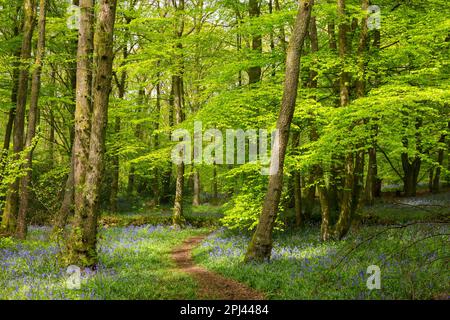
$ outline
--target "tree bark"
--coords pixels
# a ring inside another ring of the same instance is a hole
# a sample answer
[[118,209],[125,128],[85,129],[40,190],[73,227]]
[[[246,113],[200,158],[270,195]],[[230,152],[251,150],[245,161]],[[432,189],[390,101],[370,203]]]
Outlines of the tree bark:
[[[68,217],[70,213],[73,209],[74,195],[74,157],[72,156],[71,155],[70,170],[65,184],[63,200],[60,208],[54,220],[53,233],[56,234],[62,231],[66,224]],[[72,155],[74,154],[73,147],[72,145]]]
[[200,181],[200,175],[198,170],[195,166],[194,168],[193,177],[193,200],[192,205],[194,206],[198,206],[201,204],[200,195],[201,190]]
[[416,190],[418,177],[420,170],[421,164],[421,160],[419,157],[415,157],[411,162],[406,152],[401,155],[402,164],[404,175],[403,179],[404,187],[404,195],[407,197],[416,197]]
[[277,213],[282,189],[283,177],[283,168],[286,149],[289,137],[289,131],[295,107],[298,85],[300,65],[300,55],[304,40],[308,32],[308,28],[313,1],[303,0],[299,0],[299,8],[289,46],[286,59],[286,67],[283,97],[280,111],[276,127],[279,131],[278,146],[272,150],[272,160],[278,159],[278,170],[275,170],[276,161],[271,161],[271,174],[269,177],[269,183],[262,210],[256,230],[248,247],[245,259],[246,262],[255,261],[264,261],[270,259],[272,247],[272,233]]
[[[359,203],[360,195],[362,188],[362,181],[364,166],[364,151],[351,151],[346,155],[344,185],[340,207],[339,217],[334,230],[335,235],[338,239],[342,239],[349,231],[352,219]],[[356,93],[359,98],[365,95],[364,64],[364,54],[367,44],[367,27],[366,18],[361,21],[361,30],[358,49],[358,65],[362,76],[356,80]],[[339,55],[345,66],[345,60],[350,49],[347,38],[348,26],[346,22],[339,24]],[[351,76],[350,74],[342,70],[340,81],[340,99],[341,107],[346,107],[350,101],[349,84]],[[338,0],[338,14],[342,19],[345,18],[345,0]],[[367,11],[368,4],[368,0],[363,0],[362,9]]]
[[[440,191],[440,186],[441,168],[443,164],[444,158],[444,148],[440,146],[438,153],[438,160],[437,158],[438,165],[436,169],[432,183],[432,193],[439,193]],[[441,135],[439,142],[442,144],[446,143],[445,142],[445,135]]]
[[[172,79],[174,98],[175,124],[181,124],[184,120],[184,115],[183,111],[184,107],[184,94],[183,83],[184,63],[183,58],[181,53],[183,49],[182,43],[178,41],[182,37],[184,29],[184,17],[182,16],[177,19],[176,26],[176,33],[175,35],[178,40],[176,47],[177,51],[175,61],[176,59],[177,67],[176,74],[172,76]],[[185,164],[181,163],[177,164],[176,177],[176,185],[174,206],[173,213],[173,225],[176,227],[180,227],[184,224],[183,209],[184,174]],[[180,0],[176,10],[180,12],[184,12],[184,0]]]
[[[117,212],[117,198],[119,187],[119,165],[120,167],[119,157],[117,151],[111,156],[112,176],[111,185],[111,189],[109,202],[110,212]],[[119,99],[123,100],[125,95],[125,87],[127,75],[126,71],[122,71],[120,81],[117,81],[118,95]],[[114,131],[117,136],[120,132],[121,126],[121,120],[120,116],[115,116]],[[127,43],[123,49],[123,59],[126,60],[128,55]]]
[[[249,84],[253,84],[259,82],[261,78],[261,66],[253,66],[248,69]],[[250,18],[256,18],[260,16],[260,0],[249,0],[249,14]],[[256,53],[260,53],[262,50],[262,38],[260,34],[252,35],[252,44],[251,42],[252,50]]]
[[26,221],[30,195],[29,185],[30,185],[32,177],[32,165],[33,151],[34,147],[32,146],[33,140],[36,134],[36,128],[39,114],[38,105],[41,83],[41,75],[43,60],[45,52],[46,9],[46,0],[40,0],[39,7],[38,39],[36,56],[34,68],[32,75],[30,102],[30,106],[28,116],[28,123],[26,140],[25,144],[25,148],[30,148],[26,156],[26,162],[24,165],[24,170],[26,171],[26,175],[21,178],[20,185],[20,200],[17,223],[16,236],[21,239],[25,239],[27,232],[27,221]]
[[[20,60],[21,68],[19,73],[19,77],[17,93],[17,101],[14,119],[13,134],[13,143],[14,159],[19,160],[19,154],[23,151],[24,141],[24,135],[25,115],[27,98],[29,71],[29,60],[31,56],[32,34],[33,36],[35,9],[35,0],[24,0],[23,7],[24,13],[23,36]],[[11,233],[15,231],[16,227],[16,221],[19,208],[19,190],[20,184],[18,178],[9,187],[6,202],[5,209],[3,213],[2,223],[2,227],[6,232]]]
[[109,97],[111,90],[113,51],[113,37],[117,0],[99,0],[98,16],[94,38],[94,63],[95,73],[92,90],[93,96],[93,108],[89,146],[87,171],[84,173],[86,181],[84,190],[75,190],[75,194],[79,193],[83,206],[80,207],[76,206],[75,213],[75,223],[73,235],[69,248],[71,252],[71,257],[80,264],[88,266],[94,266],[97,262],[96,246],[97,240],[97,226],[99,203],[99,196],[101,180],[104,164],[105,138],[107,122],[107,116]]
[[[93,0],[80,0],[80,23],[78,35],[77,63],[76,82],[75,130],[73,153],[74,161],[74,203],[75,217],[79,219],[83,217],[85,209],[84,196],[86,185],[86,173],[88,169],[89,145],[91,126],[91,122],[92,106],[91,101],[92,89],[92,63],[91,58],[93,46],[93,21],[94,7]],[[80,225],[82,221],[75,221],[76,225]]]

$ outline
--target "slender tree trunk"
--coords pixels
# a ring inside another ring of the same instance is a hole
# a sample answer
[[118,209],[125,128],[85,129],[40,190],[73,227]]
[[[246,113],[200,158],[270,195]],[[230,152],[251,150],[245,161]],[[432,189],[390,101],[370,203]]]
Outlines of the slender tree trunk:
[[[432,192],[435,193],[439,193],[440,191],[440,185],[441,169],[444,159],[444,148],[440,147],[438,153],[438,165],[435,172],[433,181],[432,182]],[[440,143],[444,144],[446,135],[441,135],[441,137],[439,141]]]
[[[292,189],[293,195],[295,214],[295,226],[300,227],[304,222],[304,217],[302,211],[302,202],[301,181],[301,177],[299,171],[295,170],[292,175],[291,181],[292,183]],[[297,131],[292,134],[292,147],[294,154],[298,154],[298,150],[300,143],[300,133]],[[312,19],[310,22],[311,23]]]
[[[180,228],[184,221],[183,214],[183,205],[184,173],[185,167],[184,163],[180,163],[182,164],[177,164],[176,177],[176,185],[174,206],[173,219],[173,225]],[[173,82],[175,86],[174,90],[174,94],[175,102],[174,100],[175,112],[176,124],[180,124],[183,120],[183,102],[182,81],[183,81],[181,76],[174,76],[174,80]]]
[[378,168],[377,164],[376,151],[375,147],[370,147],[368,151],[368,168],[365,189],[365,198],[366,204],[370,206],[374,205],[375,197],[376,197],[377,185]]
[[[15,160],[19,160],[19,154],[23,151],[24,141],[24,134],[25,116],[27,96],[29,72],[29,60],[31,56],[31,43],[34,26],[35,4],[35,0],[24,0],[23,6],[24,14],[23,36],[21,54],[21,69],[19,73],[19,77],[17,93],[17,101],[14,119],[13,137]],[[19,188],[20,186],[19,179],[16,179],[10,186],[8,190],[5,208],[2,220],[2,228],[4,228],[6,232],[14,232],[16,228],[16,221],[19,208]]]
[[[308,177],[305,178],[305,183],[307,186],[303,189],[305,190],[304,203],[303,207],[304,209],[304,219],[307,220],[312,216],[312,212],[314,207],[315,195],[316,188],[314,184],[315,176],[314,170],[312,170]],[[318,44],[317,26],[315,17],[311,17],[310,24],[310,29],[311,53],[314,54],[319,50]],[[309,88],[313,90],[317,90],[317,80],[316,78],[318,74],[315,68],[317,62],[315,61],[310,70],[308,85]],[[311,141],[315,141],[319,138],[313,121],[310,121],[309,125],[310,127],[310,135],[309,137]],[[316,96],[313,92],[312,99],[316,99]]]
[[283,98],[276,128],[279,130],[278,142],[272,151],[271,174],[269,177],[269,183],[258,225],[247,250],[245,261],[262,261],[270,259],[272,247],[272,233],[277,213],[282,189],[283,177],[283,169],[285,154],[289,136],[289,130],[295,108],[298,85],[300,65],[300,53],[303,46],[304,40],[308,32],[308,27],[313,1],[299,0],[299,8],[289,46],[287,53]]
[[[161,86],[160,75],[159,71],[157,75],[156,92],[156,113],[158,117],[155,124],[154,145],[155,149],[159,148],[160,143],[159,140],[159,132],[160,125],[159,120],[160,122],[161,104]],[[158,168],[154,168],[154,179],[152,184],[152,188],[156,206],[160,205],[161,197],[161,182],[160,173]],[[159,62],[157,64],[159,67]]]
[[28,124],[25,148],[31,148],[26,155],[26,163],[23,168],[27,171],[25,176],[21,178],[20,185],[20,200],[17,223],[16,236],[21,239],[25,239],[27,232],[27,221],[26,221],[30,195],[29,185],[30,185],[32,177],[32,162],[33,152],[32,143],[35,136],[39,113],[38,104],[41,82],[41,77],[42,65],[45,52],[45,38],[46,16],[46,0],[40,0],[39,5],[39,22],[38,27],[39,31],[36,58],[32,77],[30,101],[30,105],[28,119]]
[[[173,86],[174,98],[175,124],[181,124],[184,120],[183,108],[184,106],[184,96],[183,83],[184,63],[182,53],[183,47],[181,42],[176,43],[176,59],[177,67],[176,74],[172,76],[173,81],[172,82]],[[176,227],[181,227],[184,222],[183,211],[183,196],[185,163],[181,163],[177,165],[177,169],[175,197],[173,213],[173,225]],[[184,29],[184,17],[182,16],[178,18],[176,25],[176,38],[179,39],[182,37]],[[184,11],[184,0],[181,0],[176,8],[180,13]]]
[[199,168],[194,167],[193,178],[193,201],[192,205],[194,206],[198,206],[201,204],[200,195],[201,190],[200,181],[200,175],[198,169]]
[[[0,180],[2,179],[3,171],[6,164],[6,158],[8,154],[10,146],[11,137],[12,133],[16,107],[17,103],[17,97],[19,82],[19,71],[21,51],[21,47],[18,46],[14,53],[14,61],[12,64],[12,70],[13,70],[11,79],[12,83],[11,95],[10,97],[11,105],[10,109],[8,113],[8,121],[6,125],[2,151],[0,153]],[[14,32],[13,33],[14,37],[18,36],[20,32],[19,24],[20,20],[19,18],[15,20]],[[19,17],[19,12],[21,8],[20,2],[17,2],[16,8],[16,12],[15,16]],[[0,197],[0,202],[4,198]],[[0,215],[2,212],[1,207],[0,209]]]
[[[6,164],[7,158],[9,151],[12,132],[15,115],[17,100],[18,81],[19,75],[19,66],[18,62],[14,62],[13,67],[12,83],[13,82],[11,93],[11,107],[8,113],[8,121],[6,126],[4,140],[3,144],[3,148],[0,153],[0,181],[2,181],[4,175],[4,171]],[[19,61],[21,52],[20,48],[15,52],[15,56]],[[0,203],[4,201],[5,197],[0,195]],[[0,215],[3,216],[3,212],[0,206]],[[17,27],[17,32],[15,32],[15,36],[17,36],[19,32]]]
[[[53,233],[56,234],[64,229],[69,215],[73,209],[74,191],[74,157],[72,156],[70,164],[70,170],[65,184],[63,200],[60,208],[54,220]],[[72,145],[72,153],[73,155],[74,150]]]
[[50,167],[53,168],[54,168],[55,163],[55,159],[54,148],[56,142],[55,137],[55,119],[54,114],[52,110],[49,111],[50,120],[50,124],[49,141],[49,153]]
[[324,183],[323,178],[323,172],[321,168],[317,166],[316,172],[316,176],[322,180],[317,187],[321,209],[321,230],[320,237],[322,241],[327,241],[331,238],[330,217],[330,212],[329,201],[327,193],[327,189]]
[[[259,82],[261,78],[261,66],[253,66],[248,69],[249,84],[251,84]],[[250,18],[256,18],[260,16],[260,0],[249,0],[249,14]],[[252,44],[251,42],[252,50],[256,53],[260,53],[262,50],[262,38],[260,34],[252,35]]]
[[[116,150],[111,157],[112,172],[111,189],[109,203],[111,212],[117,212],[117,198],[119,186],[119,157]],[[123,70],[119,81],[117,81],[118,95],[119,99],[123,100],[125,95],[125,88],[127,73]],[[120,116],[115,116],[114,131],[117,136],[120,132],[121,126],[121,120]],[[126,45],[123,50],[123,59],[126,60],[128,55],[128,49]]]

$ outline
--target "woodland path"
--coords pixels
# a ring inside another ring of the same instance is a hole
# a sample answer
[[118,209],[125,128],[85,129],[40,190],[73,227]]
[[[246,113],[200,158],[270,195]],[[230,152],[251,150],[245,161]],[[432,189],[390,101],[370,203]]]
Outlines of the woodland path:
[[179,246],[172,250],[172,257],[180,271],[185,272],[193,276],[198,283],[199,287],[198,296],[199,299],[241,300],[260,300],[265,298],[263,294],[241,283],[207,270],[199,265],[196,265],[192,258],[192,249],[208,236],[206,235],[201,235],[188,238]]

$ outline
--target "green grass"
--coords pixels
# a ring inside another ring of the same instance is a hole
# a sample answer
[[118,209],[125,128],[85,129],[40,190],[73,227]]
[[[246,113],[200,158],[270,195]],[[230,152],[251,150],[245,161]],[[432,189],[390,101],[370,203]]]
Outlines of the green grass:
[[48,228],[31,228],[30,235],[26,241],[19,242],[8,238],[0,239],[0,299],[196,299],[197,284],[190,276],[176,271],[170,256],[170,251],[188,237],[207,232],[207,229],[197,229],[189,228],[179,231],[173,230],[166,226],[145,226],[115,227],[101,230],[100,234],[99,258],[100,262],[97,271],[93,272],[87,269],[82,271],[82,286],[80,290],[71,290],[66,287],[66,269],[58,263],[57,256],[58,250],[54,243],[48,241]]
[[[235,234],[222,230],[212,235],[199,247],[194,250],[194,258],[198,263],[227,277],[233,278],[266,293],[269,299],[428,299],[446,296],[450,293],[449,282],[448,260],[450,248],[448,244],[448,225],[417,224],[397,229],[390,229],[384,226],[366,226],[354,231],[344,241],[323,243],[318,240],[319,230],[317,226],[310,226],[300,231],[291,231],[276,234],[274,240],[274,248],[271,261],[263,264],[242,264],[243,256],[249,240],[248,236]],[[368,290],[365,284],[369,276],[366,272],[369,265],[378,265],[381,270],[381,290]]]

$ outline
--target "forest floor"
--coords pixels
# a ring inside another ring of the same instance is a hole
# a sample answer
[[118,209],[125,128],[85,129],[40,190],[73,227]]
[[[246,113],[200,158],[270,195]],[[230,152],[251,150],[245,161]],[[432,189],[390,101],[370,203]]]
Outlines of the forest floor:
[[[50,237],[51,228],[47,226],[30,226],[27,240],[22,241],[11,238],[0,238],[0,299],[107,299],[127,299],[136,300],[159,299],[404,299],[448,299],[450,291],[449,282],[449,233],[448,222],[450,203],[449,193],[410,199],[404,198],[393,201],[382,201],[375,206],[362,212],[359,222],[353,226],[349,235],[343,240],[324,243],[319,240],[320,226],[317,220],[300,229],[277,230],[274,234],[274,244],[271,261],[260,264],[244,264],[242,260],[252,232],[232,231],[214,226],[202,227],[188,227],[178,230],[166,225],[151,224],[154,215],[149,212],[142,212],[124,217],[112,216],[100,227],[98,248],[99,262],[97,270],[81,269],[81,288],[75,290],[67,288],[66,266],[59,260],[60,248]],[[366,283],[368,278],[367,267],[375,264],[381,269],[381,290],[368,290]],[[207,217],[212,206],[205,206],[194,214]],[[217,220],[218,211],[210,218]]]
[[178,267],[178,269],[191,275],[195,278],[199,285],[198,296],[201,299],[241,300],[261,300],[265,298],[263,294],[236,281],[222,276],[216,273],[209,271],[203,267],[196,265],[192,258],[192,250],[205,239],[208,235],[201,235],[187,238],[181,246],[175,248],[172,252],[172,256]]

